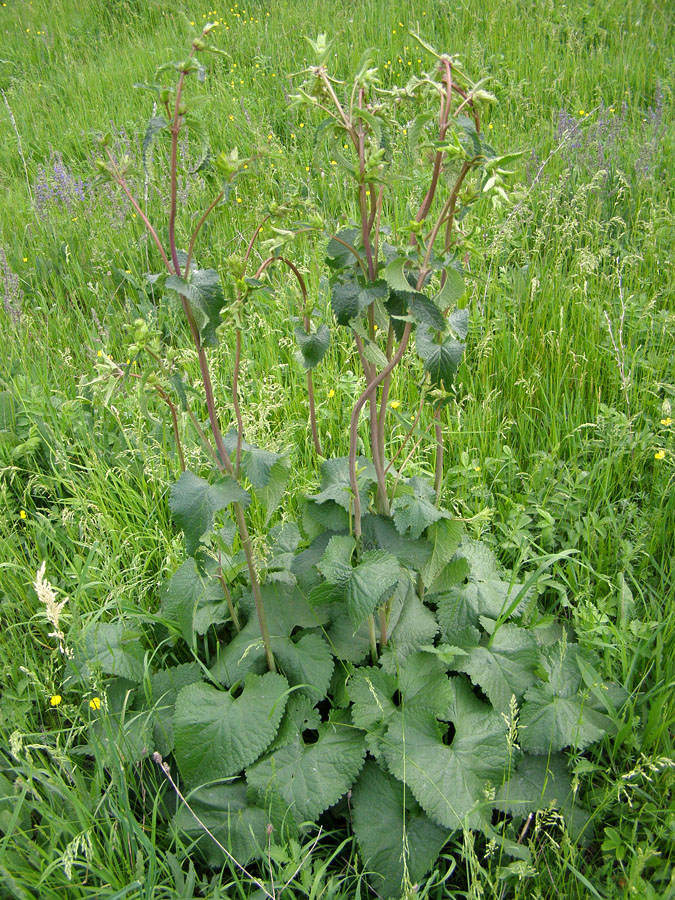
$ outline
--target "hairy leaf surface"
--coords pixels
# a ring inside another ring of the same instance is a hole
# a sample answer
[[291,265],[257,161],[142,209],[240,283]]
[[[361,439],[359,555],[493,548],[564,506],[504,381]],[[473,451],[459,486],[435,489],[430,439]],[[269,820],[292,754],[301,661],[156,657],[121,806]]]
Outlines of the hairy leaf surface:
[[391,773],[409,786],[417,800],[433,821],[446,828],[477,827],[489,816],[484,792],[488,784],[501,784],[509,762],[509,752],[505,736],[506,724],[500,715],[474,697],[467,682],[453,678],[456,697],[450,715],[456,731],[449,747],[445,745],[435,717],[429,712],[414,710],[393,718],[388,728],[384,754]]
[[354,788],[352,797],[353,825],[368,878],[377,895],[384,898],[398,898],[402,896],[404,877],[406,873],[410,884],[421,881],[435,861],[447,838],[447,830],[435,825],[404,790],[403,785],[383,771],[376,763],[368,761]]
[[326,723],[319,726],[317,742],[307,744],[300,738],[274,752],[248,769],[246,775],[248,783],[257,790],[266,793],[271,790],[281,795],[299,821],[315,821],[324,810],[336,803],[351,786],[362,767],[365,754],[364,734],[349,725],[338,723]]
[[179,769],[184,780],[193,786],[237,775],[243,768],[256,760],[272,741],[278,729],[285,708],[288,684],[284,677],[276,673],[267,673],[261,676],[249,674],[245,679],[243,693],[235,699],[230,692],[222,691],[208,684],[190,684],[178,693],[174,718],[175,754]]
[[203,537],[212,530],[215,513],[234,502],[238,502],[245,506],[250,500],[249,495],[230,476],[222,476],[219,480],[212,483],[190,472],[183,472],[178,480],[171,487],[169,504],[174,520],[184,533],[187,553],[193,555]]

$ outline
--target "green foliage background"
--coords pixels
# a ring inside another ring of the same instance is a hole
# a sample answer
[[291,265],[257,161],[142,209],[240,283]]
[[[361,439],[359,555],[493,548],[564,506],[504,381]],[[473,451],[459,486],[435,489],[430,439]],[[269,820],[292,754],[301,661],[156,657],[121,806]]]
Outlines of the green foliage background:
[[[408,27],[464,60],[474,77],[489,75],[499,102],[490,121],[496,148],[532,150],[518,174],[526,200],[493,220],[483,236],[484,258],[475,262],[467,359],[458,372],[456,404],[450,409],[445,501],[517,571],[538,553],[577,549],[536,584],[543,607],[572,623],[582,643],[600,654],[604,677],[621,683],[631,695],[624,727],[615,738],[572,760],[582,798],[592,812],[596,841],[582,848],[549,821],[530,826],[534,864],[502,872],[499,861],[468,835],[445,850],[458,868],[442,885],[443,870],[427,888],[431,897],[477,896],[478,886],[495,896],[672,897],[675,814],[672,792],[675,595],[673,566],[675,441],[668,404],[675,405],[673,274],[673,23],[666,4],[658,2],[559,3],[282,3],[216,7],[148,2],[8,2],[0,8],[0,249],[0,294],[23,313],[17,323],[5,312],[0,367],[0,567],[3,758],[18,754],[31,774],[18,787],[0,779],[0,874],[7,897],[170,897],[252,895],[256,888],[235,868],[212,879],[186,861],[190,846],[158,827],[164,801],[156,773],[155,816],[143,817],[136,806],[140,773],[101,736],[92,768],[75,767],[90,717],[89,698],[61,691],[59,660],[32,583],[43,559],[51,582],[67,595],[66,624],[100,618],[104,624],[158,610],[160,583],[184,561],[183,539],[171,523],[166,493],[179,472],[170,430],[152,403],[143,409],[133,391],[103,395],[95,382],[103,356],[125,362],[129,320],[150,310],[142,286],[146,246],[139,223],[105,190],[78,201],[74,180],[92,178],[90,131],[125,128],[140,193],[145,191],[140,148],[151,99],[132,84],[150,79],[155,66],[177,56],[203,20],[223,18],[216,41],[229,55],[211,63],[204,110],[209,138],[246,153],[261,141],[277,149],[279,157],[241,182],[230,211],[204,230],[200,264],[219,269],[256,223],[264,196],[282,198],[289,183],[320,184],[327,211],[343,199],[343,185],[311,145],[311,122],[287,113],[288,75],[310,55],[298,36],[326,30],[336,37],[336,70],[347,72],[369,45],[397,79],[422,64]],[[292,451],[292,497],[317,490],[318,472],[308,435],[303,372],[297,364],[286,312],[294,297],[292,286],[276,275],[279,290],[253,317],[244,383],[247,438],[272,449]],[[287,896],[353,896],[363,885],[347,848],[329,862],[347,833],[327,835],[272,862],[287,878],[301,862]],[[334,343],[316,376],[320,431],[329,455],[346,454],[348,413],[357,390],[356,364],[345,348]],[[419,373],[412,364],[391,386],[401,417],[415,414]],[[26,853],[12,847],[14,830],[27,827],[29,801],[48,823]],[[63,193],[40,202],[41,168],[55,185],[55,152],[70,175]],[[196,175],[185,183],[185,215],[201,206],[207,188]],[[215,379],[227,385],[233,349],[225,343],[214,354]],[[421,471],[432,468],[431,441],[422,444]],[[560,132],[561,109],[577,123],[578,131]],[[195,356],[186,348],[183,361],[197,378]],[[148,204],[158,209],[161,199],[148,186]],[[317,275],[311,289],[329,302]],[[50,696],[63,692],[62,705],[51,708]]]

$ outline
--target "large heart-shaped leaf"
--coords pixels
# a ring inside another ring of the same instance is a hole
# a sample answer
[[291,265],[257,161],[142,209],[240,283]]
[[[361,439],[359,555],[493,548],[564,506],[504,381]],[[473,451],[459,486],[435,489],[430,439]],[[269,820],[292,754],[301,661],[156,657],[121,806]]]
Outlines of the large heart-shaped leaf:
[[488,783],[495,785],[501,784],[508,769],[510,753],[506,738],[507,726],[503,718],[489,706],[474,698],[469,683],[461,679],[452,679],[457,699],[448,713],[456,731],[448,747],[433,713],[416,710],[397,715],[390,721],[383,750],[386,761],[391,773],[409,786],[413,794],[430,818],[439,825],[452,829],[477,827],[489,817],[485,793]]
[[403,784],[382,771],[376,763],[368,761],[352,791],[352,822],[368,878],[377,896],[384,898],[400,898],[405,887],[403,879],[407,878],[407,887],[421,880],[431,867],[448,837],[447,830],[436,826],[404,790]]
[[418,539],[427,527],[442,518],[448,517],[448,513],[437,508],[434,503],[435,499],[435,491],[424,479],[418,476],[413,476],[407,483],[403,493],[396,497],[392,504],[392,514],[396,528],[401,535],[407,535],[414,539]]
[[202,669],[197,663],[187,663],[160,670],[150,677],[154,719],[154,741],[156,749],[165,757],[173,750],[174,744],[173,720],[176,698],[180,690],[188,685],[197,683],[202,680]]
[[[176,826],[193,840],[208,864],[213,867],[220,867],[233,857],[241,865],[245,865],[252,859],[262,857],[269,849],[269,825],[273,827],[276,842],[281,843],[293,835],[295,830],[292,818],[274,804],[265,804],[250,796],[245,780],[241,779],[231,783],[200,787],[188,795],[189,808],[185,805],[180,806],[174,819]],[[226,848],[231,857],[222,850],[219,844]],[[205,832],[205,826],[210,831],[213,837]]]
[[[309,498],[320,504],[332,500],[349,512],[351,500],[351,489],[349,471],[349,460],[347,456],[325,460],[321,465],[321,491]],[[363,457],[357,457],[357,463],[359,492],[363,507],[367,506],[367,491],[375,482],[375,470],[371,461]]]
[[189,685],[178,693],[174,718],[175,756],[183,779],[190,785],[198,785],[237,775],[243,768],[256,760],[272,741],[278,729],[286,702],[288,683],[284,677],[276,673],[267,673],[261,676],[249,674],[246,678],[242,694],[236,698],[230,693],[202,683]]
[[526,690],[536,682],[535,668],[539,661],[540,655],[535,637],[528,631],[515,625],[504,625],[496,632],[488,646],[473,646],[466,656],[462,656],[454,665],[454,669],[467,673],[474,684],[480,686],[497,710],[507,714],[512,695],[520,702]]
[[248,769],[246,775],[248,783],[260,792],[274,791],[282,796],[297,819],[314,822],[323,811],[334,804],[349,790],[362,767],[365,754],[364,735],[352,726],[338,722],[331,722],[319,726],[317,742],[307,744],[300,738],[274,752]]

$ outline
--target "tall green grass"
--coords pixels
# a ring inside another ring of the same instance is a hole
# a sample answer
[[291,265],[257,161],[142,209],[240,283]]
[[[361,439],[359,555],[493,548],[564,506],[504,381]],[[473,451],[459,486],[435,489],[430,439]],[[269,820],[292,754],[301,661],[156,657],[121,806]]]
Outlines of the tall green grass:
[[[581,798],[592,811],[595,836],[590,846],[576,846],[551,819],[531,823],[534,864],[501,879],[487,850],[460,836],[447,847],[448,866],[420,890],[430,897],[602,897],[675,897],[673,769],[675,654],[675,431],[667,405],[675,408],[673,275],[673,24],[666,4],[651,2],[568,3],[384,2],[214,5],[58,0],[13,3],[0,7],[0,246],[23,294],[20,320],[0,311],[3,340],[0,370],[2,428],[17,437],[0,445],[0,566],[3,759],[0,780],[0,882],[7,897],[254,897],[256,888],[237,870],[211,874],[188,860],[190,850],[164,823],[173,800],[150,760],[131,765],[102,741],[89,745],[87,698],[68,696],[32,581],[43,559],[51,581],[68,595],[67,622],[155,611],[161,582],[182,561],[182,543],[171,525],[165,493],[179,471],[171,434],[151,402],[148,416],[126,382],[107,399],[97,380],[98,351],[124,362],[131,319],[155,314],[141,279],[154,260],[137,221],[103,190],[94,203],[39,203],[38,185],[58,155],[73,178],[92,179],[93,132],[123,128],[137,163],[135,186],[146,194],[139,147],[153,99],[132,85],[151,80],[156,66],[179,55],[204,17],[223,19],[216,41],[229,54],[212,63],[204,90],[207,133],[214,144],[248,150],[261,143],[275,147],[276,160],[240,184],[241,201],[204,231],[201,261],[219,268],[253,227],[265,196],[281,197],[299,182],[330,212],[344,189],[312,147],[311,123],[287,112],[288,74],[302,68],[307,50],[298,36],[325,30],[335,37],[336,68],[346,70],[372,45],[388,82],[428,64],[407,29],[462,58],[473,75],[490,75],[500,103],[490,120],[495,146],[535,154],[519,172],[522,200],[490,221],[472,269],[471,329],[467,355],[447,417],[446,501],[495,547],[505,564],[523,568],[538,553],[574,548],[578,551],[537,585],[551,614],[566,618],[600,655],[605,674],[623,683],[631,695],[618,737],[575,761]],[[290,283],[275,273],[275,295],[253,311],[244,381],[247,436],[293,452],[294,475],[288,515],[316,481],[302,373],[296,365],[288,311],[297,301]],[[348,835],[339,834],[291,851],[287,873],[304,860],[285,897],[353,897],[366,892],[353,851],[335,850]],[[319,427],[329,455],[344,455],[358,368],[349,348],[335,342],[316,380]],[[401,423],[414,416],[420,372],[412,359],[391,385]],[[180,225],[185,229],[210,189],[199,175],[192,178]],[[232,347],[226,341],[215,353],[216,383],[226,385],[231,376]],[[310,287],[328,304],[314,248],[306,247]],[[620,140],[593,129],[612,107]],[[561,109],[575,118],[580,135],[558,132]],[[177,347],[188,347],[185,326],[177,317],[170,326]],[[148,182],[148,208],[158,217],[162,195]],[[415,465],[433,468],[431,435]],[[198,466],[201,451],[188,439],[188,460]],[[196,359],[184,349],[183,362],[197,376]],[[52,709],[49,697],[60,692],[64,702]]]

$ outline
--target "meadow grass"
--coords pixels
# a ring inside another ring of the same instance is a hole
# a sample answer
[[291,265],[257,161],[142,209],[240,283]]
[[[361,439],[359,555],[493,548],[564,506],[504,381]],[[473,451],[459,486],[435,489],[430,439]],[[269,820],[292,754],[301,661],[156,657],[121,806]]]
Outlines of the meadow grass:
[[[286,109],[290,74],[301,68],[309,50],[299,36],[325,30],[335,37],[335,69],[346,72],[371,45],[386,79],[403,79],[427,64],[408,29],[462,58],[474,76],[490,75],[499,101],[489,122],[497,148],[527,150],[518,174],[523,199],[491,219],[472,265],[469,348],[445,422],[448,435],[444,501],[495,548],[504,564],[522,570],[543,552],[578,551],[541,578],[538,588],[550,614],[570,620],[580,641],[600,654],[604,676],[622,683],[630,695],[619,734],[573,760],[580,797],[592,813],[593,841],[576,845],[553,818],[539,817],[530,828],[533,865],[498,869],[500,860],[466,834],[448,843],[446,862],[419,892],[430,897],[675,897],[673,775],[675,711],[675,416],[673,248],[673,23],[661,2],[423,2],[247,3],[229,7],[125,0],[8,2],[0,8],[0,284],[3,343],[0,370],[0,563],[2,698],[0,705],[0,890],[7,897],[137,898],[256,897],[256,886],[235,867],[213,874],[190,860],[190,846],[165,823],[175,801],[150,761],[130,763],[128,752],[90,734],[88,698],[71,696],[60,686],[61,664],[32,584],[43,559],[51,582],[69,597],[64,617],[68,627],[93,617],[131,619],[157,609],[160,584],[183,561],[183,541],[170,522],[166,490],[180,472],[170,427],[154,403],[146,409],[126,382],[108,397],[97,379],[101,353],[124,362],[133,318],[155,315],[141,278],[154,261],[140,224],[115,193],[92,184],[95,149],[89,134],[107,130],[135,158],[134,185],[155,214],[162,208],[158,179],[144,182],[140,146],[153,99],[133,84],[152,80],[156,65],[177,57],[204,20],[221,19],[216,41],[228,54],[212,62],[204,89],[206,130],[213,143],[247,152],[261,143],[275,148],[274,165],[262,167],[237,187],[241,200],[204,229],[199,261],[219,269],[255,226],[266,196],[282,199],[290,184],[305,184],[331,214],[345,188],[311,144],[311,122]],[[298,303],[291,283],[275,273],[276,293],[251,313],[244,381],[247,438],[294,454],[289,516],[316,482],[317,464],[309,436],[303,373],[296,362],[288,310]],[[344,833],[324,835],[275,862],[278,885],[299,866],[282,897],[367,897],[354,849]],[[360,381],[352,350],[335,341],[316,377],[319,429],[328,455],[347,454],[349,412]],[[392,381],[401,426],[415,414],[421,370],[413,360]],[[209,194],[209,185],[198,174],[185,179],[182,228]],[[177,315],[170,328],[188,371],[199,377],[187,330]],[[306,245],[304,262],[310,287],[329,307],[314,248]],[[232,346],[226,340],[212,355],[217,386],[231,379]],[[433,440],[423,440],[416,467],[433,472]],[[204,462],[197,443],[187,439],[188,465]],[[187,145],[184,157],[198,163],[197,147]]]

